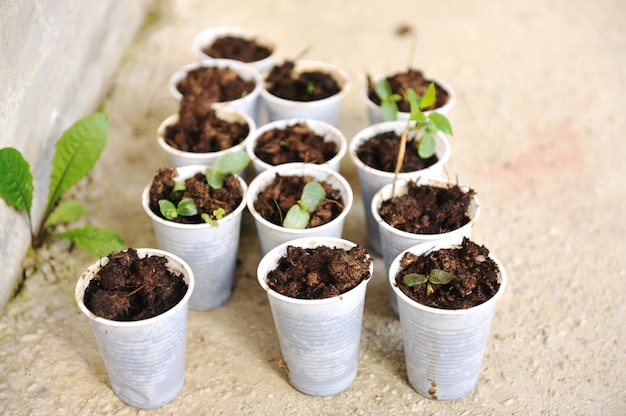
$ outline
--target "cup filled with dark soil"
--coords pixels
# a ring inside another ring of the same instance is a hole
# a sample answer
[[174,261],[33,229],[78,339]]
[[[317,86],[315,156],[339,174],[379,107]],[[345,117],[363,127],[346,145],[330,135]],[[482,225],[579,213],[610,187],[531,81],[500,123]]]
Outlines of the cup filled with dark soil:
[[366,287],[373,273],[373,261],[363,247],[342,239],[324,237],[293,240],[276,247],[263,257],[257,269],[258,282],[267,294],[278,337],[282,355],[290,382],[298,391],[315,396],[326,396],[336,394],[348,388],[354,380],[357,373],[361,327]]
[[279,120],[265,124],[256,130],[246,143],[246,150],[253,164],[256,174],[277,165],[297,162],[322,164],[339,173],[341,160],[347,151],[347,140],[341,131],[332,125],[318,120],[290,119],[288,120]]
[[276,50],[276,43],[270,36],[263,34],[254,34],[240,27],[234,26],[216,26],[204,30],[196,34],[192,41],[192,48],[198,58],[202,60],[209,59],[231,59],[243,62],[252,66],[261,74],[271,69],[274,64],[274,58]]
[[158,144],[166,153],[170,167],[179,167],[189,165],[211,165],[227,151],[245,151],[247,139],[255,132],[256,124],[252,118],[246,114],[227,106],[207,104],[198,100],[190,104],[183,97],[179,112],[170,116],[162,122],[158,129]]
[[114,393],[126,404],[140,408],[153,408],[162,406],[175,398],[181,390],[184,382],[187,317],[188,303],[194,288],[194,276],[190,268],[181,258],[165,251],[146,248],[134,249],[130,248],[101,259],[87,268],[78,281],[75,290],[75,298],[81,312],[89,318]]
[[[341,238],[344,224],[353,202],[353,193],[349,184],[343,176],[326,166],[309,163],[288,163],[273,167],[261,173],[250,182],[248,191],[246,204],[255,221],[262,254],[266,254],[271,249],[290,240],[302,237],[327,236]],[[311,212],[305,227],[299,228],[290,228],[283,225],[288,212],[291,208],[297,205],[302,196],[306,184],[313,181],[319,183],[324,190],[325,194],[320,204]]]
[[[384,121],[381,106],[381,101],[376,93],[375,88],[376,82],[386,78],[389,83],[392,93],[397,94],[401,97],[405,97],[407,91],[411,88],[416,92],[419,97],[423,97],[430,83],[434,83],[436,92],[436,101],[433,106],[424,110],[424,112],[436,111],[444,115],[447,115],[456,102],[456,94],[453,88],[448,84],[442,80],[425,76],[422,71],[411,68],[406,70],[389,75],[380,75],[372,78],[368,75],[366,84],[362,90],[363,100],[365,101],[370,124],[375,124]],[[410,116],[410,105],[404,98],[396,104],[398,104],[398,109],[397,120],[407,121]]]
[[[359,131],[350,141],[348,152],[349,156],[356,168],[363,201],[368,234],[370,246],[375,253],[382,254],[382,245],[378,225],[372,214],[371,203],[374,194],[384,186],[393,182],[395,176],[394,171],[400,145],[400,138],[407,125],[405,121],[393,121],[374,124]],[[405,156],[398,179],[413,179],[421,177],[439,178],[443,175],[444,166],[451,156],[451,146],[449,141],[442,133],[435,136],[436,144],[435,155],[427,160],[418,157],[415,140],[407,140]]]
[[180,102],[185,95],[190,100],[199,100],[206,104],[223,103],[250,116],[258,124],[259,110],[258,106],[260,94],[264,86],[260,75],[256,69],[244,63],[228,59],[213,59],[194,62],[183,67],[174,73],[169,79],[169,89],[172,95]]
[[[222,306],[231,298],[233,286],[242,215],[245,205],[247,185],[241,177],[228,174],[221,189],[213,189],[207,182],[205,171],[208,166],[190,165],[177,168],[160,168],[151,182],[147,185],[142,194],[142,205],[153,226],[159,248],[172,252],[185,260],[194,272],[196,283],[196,289],[190,300],[190,308],[196,310],[208,310]],[[184,192],[178,195],[178,210],[181,214],[169,219],[164,216],[161,210],[161,201],[168,199],[180,184],[184,184]],[[193,215],[182,215],[181,200],[192,200],[197,210]]]
[[261,96],[269,115],[269,121],[298,118],[303,119],[311,119],[323,121],[334,126],[338,126],[342,103],[350,88],[350,83],[346,72],[334,65],[325,62],[300,60],[295,62],[287,61],[275,65],[269,72],[264,75],[264,87],[261,92]]
[[389,271],[389,280],[398,299],[399,315],[402,328],[407,374],[411,386],[423,396],[436,400],[451,400],[463,397],[470,393],[477,383],[496,305],[503,294],[507,284],[507,277],[503,266],[485,247],[465,238],[459,244],[447,241],[418,244],[399,254],[393,261]]
[[[385,267],[388,271],[392,261],[402,252],[412,246],[422,243],[441,241],[451,241],[459,244],[464,237],[470,237],[473,227],[480,215],[480,205],[476,192],[468,187],[440,179],[419,178],[412,180],[398,180],[395,185],[389,183],[374,195],[370,209],[379,227]],[[394,312],[398,315],[397,299],[390,285],[389,294],[390,304]]]

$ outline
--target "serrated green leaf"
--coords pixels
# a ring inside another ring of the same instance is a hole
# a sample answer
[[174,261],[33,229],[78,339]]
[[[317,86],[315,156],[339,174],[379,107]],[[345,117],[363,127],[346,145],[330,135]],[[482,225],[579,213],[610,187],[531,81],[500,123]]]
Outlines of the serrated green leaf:
[[170,220],[174,219],[178,217],[178,213],[175,206],[172,202],[168,200],[163,199],[158,201],[159,207],[161,213],[166,219]]
[[436,91],[435,84],[431,82],[428,87],[426,92],[422,98],[420,104],[420,109],[424,109],[429,107],[435,104],[436,98]]
[[432,157],[436,152],[436,142],[434,137],[430,134],[424,134],[421,138],[419,142],[418,149],[418,154],[420,158],[425,159]]
[[190,216],[197,215],[198,211],[198,210],[195,204],[191,198],[183,198],[179,203],[177,209],[178,214],[182,216]]
[[90,226],[72,229],[62,233],[55,234],[57,237],[71,241],[80,249],[95,257],[103,257],[113,252],[120,251],[124,246],[124,242],[118,234],[108,229],[102,229]]
[[282,225],[286,228],[295,229],[305,229],[309,221],[310,217],[309,213],[305,210],[301,209],[300,205],[296,204],[291,207],[286,214]]
[[304,204],[305,208],[309,212],[313,212],[326,196],[325,190],[319,182],[315,181],[310,181],[304,186],[302,194],[300,201]]
[[103,113],[99,112],[87,116],[79,120],[66,130],[56,144],[56,149],[52,164],[52,168],[46,212],[49,213],[63,194],[91,170],[99,158],[106,144],[109,129],[107,116]]
[[423,284],[427,282],[428,281],[428,277],[421,274],[411,273],[403,276],[402,281],[403,284],[409,287],[411,287]]
[[47,219],[45,223],[45,227],[48,227],[62,223],[68,223],[76,220],[81,217],[85,213],[86,209],[85,205],[78,201],[72,200],[68,200],[60,203],[54,210]]
[[26,213],[30,217],[34,187],[33,184],[33,179],[28,162],[23,157],[21,153],[16,149],[11,147],[0,149],[0,196],[5,200],[8,205]]
[[443,270],[439,269],[432,269],[429,273],[428,279],[431,283],[436,284],[446,284],[450,282],[454,279],[453,275]]
[[432,121],[437,128],[439,130],[444,133],[449,135],[453,135],[451,124],[446,116],[440,113],[436,112],[432,112],[429,116]]

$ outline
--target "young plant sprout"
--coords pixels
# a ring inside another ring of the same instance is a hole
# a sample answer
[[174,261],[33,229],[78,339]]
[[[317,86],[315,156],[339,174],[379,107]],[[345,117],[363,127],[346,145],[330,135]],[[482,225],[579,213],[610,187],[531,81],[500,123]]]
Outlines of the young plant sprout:
[[310,219],[310,215],[325,198],[326,194],[324,189],[318,181],[310,181],[304,187],[301,197],[296,204],[291,207],[286,214],[282,224],[284,228],[299,229],[305,229]]
[[[413,88],[407,90],[405,99],[409,102],[411,110],[409,119],[401,137],[393,184],[392,195],[395,195],[395,184],[397,176],[401,169],[404,158],[406,144],[409,135],[412,131],[417,135],[421,133],[417,138],[417,153],[420,158],[425,159],[432,157],[436,151],[436,143],[435,136],[439,132],[453,136],[452,129],[449,120],[443,114],[433,111],[426,114],[422,111],[436,103],[436,91],[435,84],[431,82],[428,87],[423,97],[419,97]],[[376,83],[376,92],[381,100],[381,107],[385,121],[392,121],[397,119],[398,108],[396,103],[401,99],[399,95],[393,94],[388,81],[384,78]]]
[[[224,179],[227,175],[239,173],[249,164],[249,158],[245,152],[238,151],[236,152],[228,152],[217,159],[213,166],[208,167],[205,171],[205,175],[208,185],[213,189],[220,189],[223,185]],[[198,209],[194,202],[191,198],[182,198],[186,189],[185,182],[181,181],[175,184],[169,196],[169,199],[162,199],[158,201],[160,212],[166,219],[172,220],[180,216],[191,216],[198,215]],[[200,216],[206,223],[214,226],[218,226],[218,220],[224,217],[225,211],[222,207],[214,210],[211,214],[201,212]]]
[[432,269],[427,275],[412,273],[404,275],[402,279],[402,283],[408,287],[412,287],[424,284],[426,284],[426,294],[431,295],[434,291],[432,284],[447,284],[454,279],[453,275],[440,269]]

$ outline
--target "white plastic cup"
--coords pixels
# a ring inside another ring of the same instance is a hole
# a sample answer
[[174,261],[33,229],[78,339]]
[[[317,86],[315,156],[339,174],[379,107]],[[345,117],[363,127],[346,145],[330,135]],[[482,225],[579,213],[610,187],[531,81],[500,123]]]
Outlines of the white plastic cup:
[[[393,260],[389,273],[389,280],[398,299],[399,313],[402,330],[407,374],[411,386],[419,393],[428,398],[439,400],[452,400],[462,398],[471,392],[477,384],[496,304],[503,294],[507,284],[507,276],[501,263],[490,254],[490,258],[498,265],[501,280],[499,289],[493,297],[484,303],[465,310],[446,310],[429,307],[414,301],[404,294],[397,286],[395,279],[404,251]],[[455,243],[447,241],[432,243],[423,243],[412,247],[406,251],[419,255],[432,250],[455,247]]]
[[[297,162],[275,166],[259,174],[249,185],[246,204],[255,221],[261,249],[262,255],[266,254],[275,247],[290,240],[307,237],[311,238],[323,236],[341,238],[345,221],[353,202],[353,192],[348,182],[338,173],[323,165]],[[301,229],[286,228],[266,220],[253,206],[258,194],[268,186],[275,178],[276,174],[283,176],[303,176],[308,175],[319,181],[327,182],[334,188],[340,191],[344,205],[343,210],[338,217],[327,223],[316,227]]]
[[291,126],[298,124],[304,124],[316,134],[323,137],[327,141],[334,142],[337,147],[337,154],[324,164],[322,164],[339,173],[341,160],[346,153],[348,147],[347,140],[343,133],[335,127],[323,121],[308,119],[290,119],[286,120],[279,120],[268,123],[256,129],[246,142],[246,150],[254,167],[256,175],[275,166],[262,160],[255,154],[254,150],[259,137],[269,131],[276,130],[284,130]]
[[[392,261],[402,252],[415,245],[422,243],[430,243],[438,241],[449,241],[457,243],[461,243],[464,237],[469,238],[474,225],[480,216],[480,204],[476,194],[472,199],[467,215],[470,221],[459,228],[445,233],[431,234],[416,234],[402,231],[385,222],[379,214],[379,210],[383,202],[390,199],[394,196],[406,195],[409,181],[416,181],[418,185],[424,185],[435,186],[443,188],[456,185],[452,182],[421,177],[414,180],[399,180],[396,184],[396,194],[392,195],[392,184],[386,185],[374,195],[370,208],[373,216],[379,227],[386,272],[390,267]],[[390,305],[395,314],[398,315],[398,306],[397,299],[391,285],[388,285],[388,289]],[[461,190],[468,192],[469,188],[465,186],[460,186]]]
[[180,392],[184,383],[187,318],[188,303],[194,288],[194,276],[188,265],[179,257],[161,250],[141,248],[136,250],[140,258],[147,256],[160,256],[168,258],[168,267],[175,273],[182,273],[188,286],[186,293],[181,301],[169,310],[155,317],[138,321],[115,321],[96,316],[84,305],[84,293],[90,282],[108,259],[104,258],[89,266],[80,277],[75,288],[75,299],[79,308],[89,319],[107,371],[112,388],[117,397],[130,406],[147,409],[163,406],[175,398]]
[[246,63],[256,69],[259,73],[263,73],[271,69],[274,65],[274,60],[276,48],[276,42],[270,37],[266,35],[258,35],[252,34],[236,26],[217,26],[202,31],[195,35],[192,41],[192,50],[200,60],[217,59],[208,55],[203,52],[204,49],[211,45],[219,38],[227,36],[233,36],[248,40],[255,40],[258,44],[266,47],[270,49],[271,53],[268,57],[257,61]]
[[180,167],[190,165],[205,165],[210,166],[214,164],[216,160],[224,154],[230,151],[245,151],[247,140],[253,135],[256,128],[256,124],[252,118],[246,114],[229,107],[223,106],[216,106],[216,113],[219,118],[229,122],[238,122],[247,124],[249,128],[249,133],[241,142],[230,148],[218,151],[201,153],[185,151],[175,148],[168,144],[164,138],[166,128],[177,123],[179,119],[179,114],[177,113],[171,115],[162,122],[157,131],[158,137],[157,142],[166,154],[168,161],[170,167]]
[[350,87],[350,83],[349,78],[346,72],[338,67],[324,62],[303,60],[295,62],[294,71],[297,73],[311,71],[320,71],[330,73],[335,78],[341,90],[335,95],[319,100],[305,102],[289,100],[278,97],[272,94],[264,87],[261,92],[262,100],[268,111],[269,117],[269,121],[298,118],[303,119],[311,119],[323,121],[333,126],[338,126],[341,107]]
[[255,120],[255,123],[259,124],[259,111],[258,107],[260,94],[263,89],[263,82],[260,73],[253,67],[239,61],[224,59],[209,59],[195,62],[187,65],[178,70],[170,77],[169,84],[170,93],[180,102],[183,96],[177,88],[177,84],[186,77],[189,72],[200,67],[208,67],[227,68],[233,70],[243,79],[247,81],[253,81],[256,87],[249,93],[241,98],[235,100],[219,102],[214,104],[219,104],[226,105],[246,114]]
[[[357,155],[357,150],[363,142],[381,133],[393,131],[401,135],[406,127],[406,122],[400,121],[391,121],[374,124],[363,129],[356,134],[350,142],[348,152],[352,162],[356,166],[365,214],[370,246],[375,253],[379,254],[383,252],[379,229],[371,211],[371,202],[375,193],[384,186],[393,182],[394,173],[380,170],[371,167],[362,162]],[[435,136],[436,142],[436,154],[438,161],[427,168],[421,170],[409,172],[402,172],[398,174],[398,179],[415,179],[421,177],[438,178],[442,176],[445,163],[449,160],[451,153],[451,147],[447,138],[442,133]]]
[[[142,194],[142,206],[152,222],[159,248],[175,254],[182,258],[192,269],[196,280],[194,292],[189,302],[189,308],[196,310],[210,310],[221,306],[229,300],[232,294],[237,253],[238,248],[242,214],[245,207],[247,186],[244,180],[238,176],[243,192],[243,197],[241,202],[235,210],[217,221],[217,227],[207,223],[199,224],[182,224],[167,220],[155,214],[149,207],[149,201],[150,183],[144,190]],[[207,166],[192,165],[177,168],[179,175],[175,180],[180,181],[191,177],[200,172],[204,172]]]
[[[381,106],[373,102],[368,95],[368,87],[366,84],[361,90],[363,99],[366,105],[368,117],[371,124],[376,124],[384,121]],[[450,111],[456,102],[456,94],[453,88],[443,80],[428,78],[447,92],[448,96],[448,101],[442,106],[436,109],[424,112],[428,114],[432,112],[437,112],[444,115],[448,115]],[[410,117],[410,112],[403,112],[399,111],[397,115],[397,120],[404,121],[408,121]],[[388,76],[381,75],[374,78],[374,83]]]
[[294,388],[306,394],[314,396],[327,396],[336,394],[346,389],[353,383],[357,373],[363,310],[367,285],[373,273],[373,261],[370,267],[370,277],[351,290],[335,297],[323,299],[297,299],[282,295],[269,288],[266,278],[268,273],[276,267],[279,259],[285,255],[287,245],[308,248],[322,246],[336,247],[348,250],[356,245],[346,240],[326,237],[313,237],[294,240],[276,247],[264,256],[260,262],[257,271],[258,282],[267,293],[280,345],[283,359],[288,369],[290,382]]

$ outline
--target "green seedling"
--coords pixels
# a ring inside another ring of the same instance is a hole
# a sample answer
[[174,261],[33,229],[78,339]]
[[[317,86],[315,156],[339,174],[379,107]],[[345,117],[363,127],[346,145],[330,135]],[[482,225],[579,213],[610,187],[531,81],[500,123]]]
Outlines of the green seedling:
[[402,279],[402,283],[408,287],[412,287],[424,284],[426,284],[426,294],[431,295],[434,291],[432,284],[448,284],[454,279],[453,275],[440,269],[432,269],[427,275],[412,273],[404,275]]
[[212,225],[216,227],[219,225],[217,221],[224,217],[225,211],[224,209],[220,207],[212,212],[212,216],[206,213],[201,214],[201,216],[206,223]]
[[326,196],[325,190],[319,182],[315,181],[311,181],[305,185],[300,199],[290,208],[285,216],[282,227],[294,229],[305,229],[310,219],[310,215],[318,206],[322,202]]
[[77,247],[95,257],[102,257],[123,248],[124,243],[120,236],[111,230],[88,226],[68,230],[64,232],[54,233],[54,228],[59,225],[73,222],[85,214],[85,206],[76,200],[62,200],[63,195],[92,169],[99,158],[105,146],[109,129],[107,116],[103,113],[94,113],[79,120],[65,131],[55,145],[55,153],[53,158],[47,202],[40,223],[33,229],[31,212],[34,188],[30,166],[18,150],[11,147],[0,149],[0,195],[8,205],[27,215],[31,230],[31,243],[30,254],[35,254],[49,237],[54,237],[69,240]]
[[240,151],[236,151],[232,152],[228,152],[218,158],[214,164],[206,169],[205,173],[208,185],[215,189],[220,189],[223,185],[224,178],[230,174],[236,174],[244,170],[249,163],[249,158],[246,152]]

